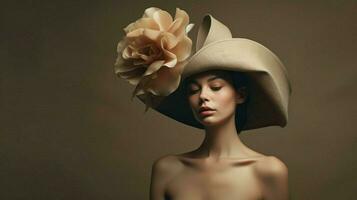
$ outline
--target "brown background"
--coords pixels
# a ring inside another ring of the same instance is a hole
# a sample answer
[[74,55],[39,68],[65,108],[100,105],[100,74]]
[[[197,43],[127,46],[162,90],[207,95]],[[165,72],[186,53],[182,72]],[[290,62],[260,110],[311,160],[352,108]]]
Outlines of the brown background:
[[153,111],[144,114],[144,107],[137,99],[129,101],[133,87],[114,76],[113,65],[116,55],[116,45],[122,36],[124,27],[141,16],[146,7],[157,6],[174,14],[175,6],[186,10],[196,26],[189,35],[194,40],[198,25],[205,13],[210,13],[230,27],[234,36],[253,39],[270,48],[280,57],[288,69],[293,88],[290,104],[289,121],[287,128],[271,127],[243,132],[242,139],[247,145],[259,152],[276,156],[285,162],[289,168],[289,182],[292,199],[316,200],[355,199],[357,180],[357,139],[355,126],[357,119],[356,93],[357,79],[357,5],[356,1],[213,1],[162,1],[151,2],[107,1],[45,1],[41,2],[29,1],[2,5],[1,17],[6,24],[2,28],[1,46],[0,141],[0,199],[148,199],[151,163],[157,158],[165,154],[178,153],[191,150],[199,145],[204,135],[199,130],[180,124]]

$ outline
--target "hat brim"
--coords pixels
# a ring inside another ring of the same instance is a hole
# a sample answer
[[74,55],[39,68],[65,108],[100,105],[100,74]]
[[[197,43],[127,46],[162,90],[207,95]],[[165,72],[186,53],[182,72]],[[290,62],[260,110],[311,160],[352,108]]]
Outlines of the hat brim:
[[[288,98],[291,92],[291,87],[287,75],[287,71],[277,56],[267,48],[257,42],[243,38],[233,38],[214,42],[204,46],[191,57],[185,67],[181,78],[181,82],[177,90],[162,100],[158,106],[153,108],[157,111],[171,118],[183,123],[200,129],[204,128],[194,117],[186,96],[186,92],[183,85],[184,79],[201,72],[212,70],[224,70],[242,72],[248,76],[248,87],[250,98],[247,107],[247,119],[246,124],[242,130],[246,130],[276,125],[277,126],[285,127],[288,119]],[[143,101],[145,100],[139,97]]]

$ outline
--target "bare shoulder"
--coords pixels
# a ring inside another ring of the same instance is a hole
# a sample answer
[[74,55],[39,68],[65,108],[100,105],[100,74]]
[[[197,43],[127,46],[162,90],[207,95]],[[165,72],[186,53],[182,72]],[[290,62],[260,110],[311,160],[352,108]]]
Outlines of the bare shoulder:
[[168,155],[159,158],[154,161],[152,165],[151,181],[150,188],[150,199],[163,199],[164,197],[169,183],[173,178],[179,172],[181,167],[179,161],[176,156]]
[[180,164],[180,162],[179,158],[175,155],[167,155],[160,157],[154,161],[153,166],[153,168],[155,168],[161,171],[163,170],[164,171],[169,170],[173,168],[177,168]]
[[264,199],[285,200],[289,199],[288,178],[288,169],[286,165],[281,160],[274,156],[266,156],[261,159],[256,163],[255,167],[255,171],[258,178],[261,182],[263,197],[264,195]]
[[158,177],[162,179],[169,179],[177,173],[179,172],[182,167],[182,165],[178,157],[174,155],[166,155],[156,159],[153,163],[152,168],[152,172],[153,176]]
[[264,156],[263,158],[259,159],[256,163],[254,167],[254,169],[257,175],[264,180],[271,181],[287,178],[288,174],[288,169],[285,163],[281,161],[281,160],[274,156]]

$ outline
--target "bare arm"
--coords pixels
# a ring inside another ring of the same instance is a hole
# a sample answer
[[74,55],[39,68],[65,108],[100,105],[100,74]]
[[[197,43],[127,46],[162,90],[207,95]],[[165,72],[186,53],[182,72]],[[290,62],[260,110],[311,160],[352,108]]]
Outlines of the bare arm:
[[276,157],[270,156],[260,163],[257,166],[258,175],[259,175],[262,181],[262,185],[263,195],[265,200],[288,200],[289,198],[288,183],[288,169],[286,165]]

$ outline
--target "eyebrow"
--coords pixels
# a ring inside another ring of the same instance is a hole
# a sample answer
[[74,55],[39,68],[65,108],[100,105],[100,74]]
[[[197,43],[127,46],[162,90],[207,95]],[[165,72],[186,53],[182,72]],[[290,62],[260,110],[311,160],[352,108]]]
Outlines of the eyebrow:
[[214,76],[210,78],[209,77],[208,82],[209,82],[222,77],[217,76]]
[[[210,82],[216,79],[223,79],[219,76],[215,75],[214,76],[209,78],[207,81],[208,82]],[[199,85],[199,84],[196,80],[192,79],[193,80],[189,81],[189,84],[193,84],[192,83]]]

